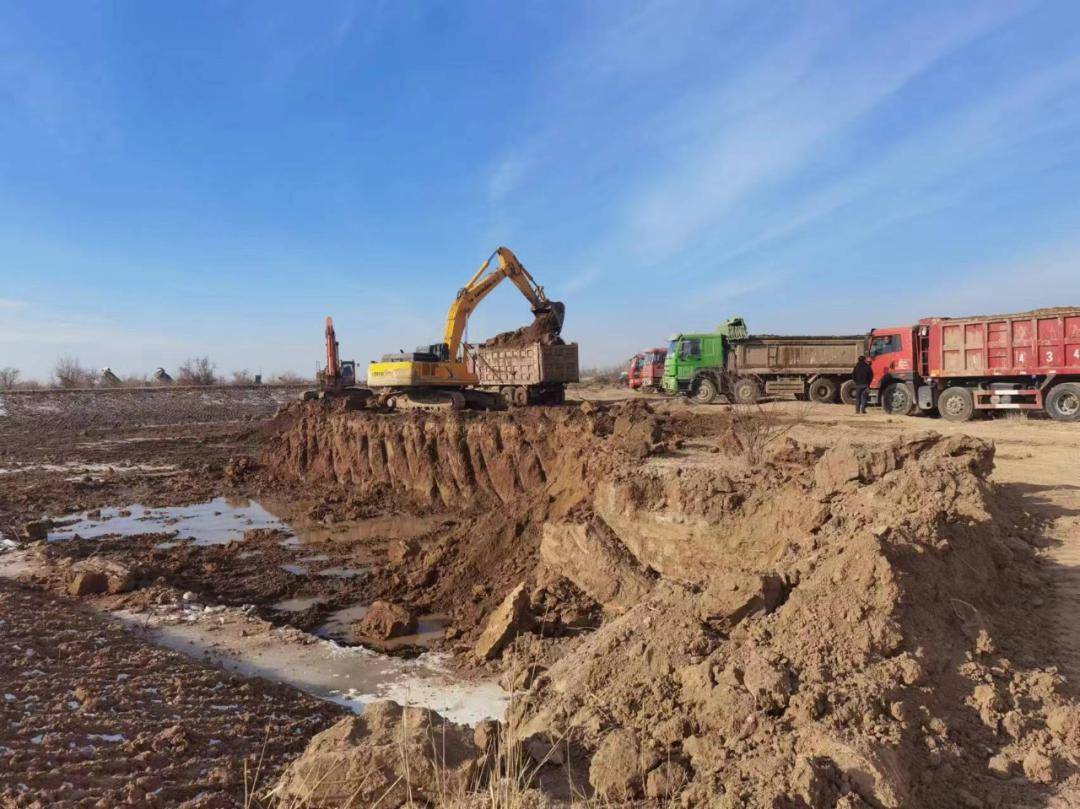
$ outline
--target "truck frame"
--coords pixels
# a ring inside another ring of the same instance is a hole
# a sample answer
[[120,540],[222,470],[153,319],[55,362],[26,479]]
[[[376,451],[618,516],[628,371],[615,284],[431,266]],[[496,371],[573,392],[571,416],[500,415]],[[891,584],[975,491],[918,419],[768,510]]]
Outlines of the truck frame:
[[997,411],[1044,411],[1058,421],[1080,421],[1080,308],[1061,307],[1013,314],[957,318],[931,317],[909,326],[874,329],[869,337],[869,352],[874,373],[869,399],[891,413],[906,415],[919,411],[937,410],[943,419],[966,422],[977,415]]

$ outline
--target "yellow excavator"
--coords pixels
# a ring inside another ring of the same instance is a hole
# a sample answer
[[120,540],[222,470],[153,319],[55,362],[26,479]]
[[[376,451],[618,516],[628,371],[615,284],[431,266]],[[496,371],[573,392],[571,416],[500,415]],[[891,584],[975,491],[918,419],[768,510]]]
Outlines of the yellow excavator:
[[388,354],[369,364],[367,384],[396,407],[434,407],[494,409],[505,405],[498,393],[472,389],[479,381],[469,349],[463,340],[469,317],[482,300],[504,279],[509,278],[528,300],[535,317],[553,319],[551,332],[557,336],[561,330],[565,315],[565,304],[549,300],[543,290],[510,249],[500,246],[487,258],[465,286],[457,294],[448,311],[443,342],[419,347],[415,352]]

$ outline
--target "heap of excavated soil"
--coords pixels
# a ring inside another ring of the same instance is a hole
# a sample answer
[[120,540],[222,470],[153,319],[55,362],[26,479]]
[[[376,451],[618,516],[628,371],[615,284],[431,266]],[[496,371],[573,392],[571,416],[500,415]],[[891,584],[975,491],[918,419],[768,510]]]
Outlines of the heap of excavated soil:
[[533,323],[518,329],[501,333],[484,342],[481,347],[490,348],[522,348],[535,343],[546,345],[561,345],[565,342],[560,337],[562,325],[557,316],[554,312],[546,312],[535,316]]
[[[397,575],[434,599],[471,597],[476,609],[457,613],[463,631],[480,613],[489,616],[473,650],[476,661],[495,660],[522,693],[509,713],[510,726],[537,770],[533,783],[563,785],[617,804],[648,799],[702,807],[956,807],[1039,805],[1077,786],[1080,714],[1051,662],[1055,652],[1040,635],[1042,595],[1051,580],[1031,546],[1024,510],[989,482],[995,449],[987,441],[931,434],[872,448],[845,443],[823,452],[788,441],[773,447],[769,461],[752,468],[739,457],[725,420],[672,426],[640,403],[620,406],[521,410],[495,415],[437,414],[402,416],[324,411],[313,405],[286,413],[266,457],[275,473],[365,491],[391,490],[405,499],[459,510],[463,522],[426,553],[406,557]],[[712,454],[680,453],[682,430]]]

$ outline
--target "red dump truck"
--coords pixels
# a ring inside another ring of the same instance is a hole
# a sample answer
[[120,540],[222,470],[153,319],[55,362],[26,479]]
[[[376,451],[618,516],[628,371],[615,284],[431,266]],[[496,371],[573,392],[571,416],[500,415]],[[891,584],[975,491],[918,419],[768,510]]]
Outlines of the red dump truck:
[[1045,410],[1052,418],[1062,421],[1080,421],[1080,307],[1064,307],[1005,315],[924,319],[911,326],[875,329],[870,333],[868,349],[875,375],[869,397],[889,412],[899,414],[936,410],[948,421],[966,421],[986,412],[1010,410]]
[[627,367],[627,385],[632,389],[640,389],[646,391],[654,391],[659,389],[662,381],[667,350],[666,348],[654,348],[637,354],[629,360]]

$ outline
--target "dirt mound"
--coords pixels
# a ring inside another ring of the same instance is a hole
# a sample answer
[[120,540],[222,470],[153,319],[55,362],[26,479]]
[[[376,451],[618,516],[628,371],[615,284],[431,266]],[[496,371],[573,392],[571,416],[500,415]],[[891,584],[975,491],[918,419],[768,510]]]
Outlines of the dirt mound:
[[471,730],[446,721],[430,710],[415,707],[403,708],[392,702],[378,702],[367,705],[362,716],[346,718],[312,738],[305,752],[286,769],[273,793],[281,806],[330,807],[342,809],[379,805],[392,809],[396,807],[434,804],[463,793],[479,782],[479,760],[483,752],[474,743]]
[[[410,589],[408,598],[454,604],[459,629],[474,640],[490,615],[498,639],[482,657],[501,661],[516,688],[528,689],[515,706],[511,723],[529,743],[566,746],[575,755],[543,760],[536,782],[559,783],[612,800],[673,799],[686,806],[761,807],[1017,805],[1045,799],[1046,790],[1074,784],[1080,717],[1038,636],[1037,594],[1047,580],[1028,540],[1024,511],[989,482],[995,448],[979,439],[928,434],[873,448],[843,442],[824,452],[786,440],[771,448],[766,463],[746,464],[725,420],[670,426],[641,401],[616,406],[521,410],[508,413],[391,416],[296,410],[266,455],[276,472],[362,489],[386,487],[418,502],[457,509],[461,520],[420,553],[402,555],[385,584]],[[682,436],[714,448],[708,462],[677,452]]]
[[[601,794],[643,797],[653,768],[673,761],[687,777],[679,792],[685,804],[709,806],[833,806],[840,797],[874,807],[972,805],[1009,796],[1017,801],[1064,774],[1078,751],[1070,730],[1077,714],[1054,671],[1029,668],[1032,585],[1042,582],[1031,547],[1019,538],[1021,515],[987,483],[994,448],[981,440],[930,436],[871,450],[844,444],[829,451],[813,469],[762,469],[740,480],[700,470],[678,488],[654,469],[628,473],[598,497],[598,510],[641,563],[663,573],[662,583],[626,613],[608,622],[547,668],[515,711],[522,735],[545,734],[596,751],[590,782]],[[612,740],[638,751],[637,768],[607,754]],[[655,781],[670,782],[666,769]]]
[[533,322],[527,326],[510,331],[501,333],[480,344],[486,348],[522,348],[535,343],[540,343],[544,345],[561,345],[565,343],[560,337],[562,325],[558,316],[553,312],[545,312],[536,316]]

